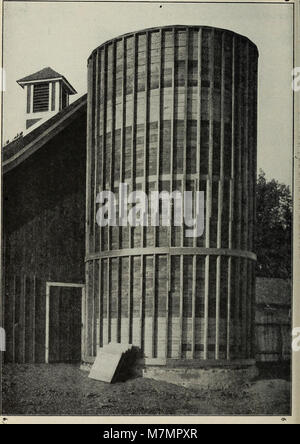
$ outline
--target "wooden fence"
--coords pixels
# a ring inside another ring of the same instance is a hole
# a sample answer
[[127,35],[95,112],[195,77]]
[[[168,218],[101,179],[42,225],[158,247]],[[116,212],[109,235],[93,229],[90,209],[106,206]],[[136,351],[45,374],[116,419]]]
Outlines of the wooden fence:
[[291,333],[291,287],[288,281],[280,279],[256,278],[256,360],[264,362],[289,360],[291,355],[291,344],[292,340]]

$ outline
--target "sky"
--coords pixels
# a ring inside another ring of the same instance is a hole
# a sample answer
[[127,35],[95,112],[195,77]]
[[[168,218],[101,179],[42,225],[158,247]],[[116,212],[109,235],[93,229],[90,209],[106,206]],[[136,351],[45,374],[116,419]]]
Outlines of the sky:
[[150,27],[179,24],[188,25],[205,25],[225,28],[247,36],[258,46],[260,56],[259,60],[258,123],[258,169],[263,169],[269,179],[273,178],[288,185],[292,184],[293,128],[292,115],[293,109],[292,80],[293,56],[293,10],[291,4],[226,4],[188,3],[182,4],[151,3],[53,2],[10,2],[4,2],[4,65],[6,81],[6,90],[4,94],[3,141],[12,140],[24,127],[26,98],[23,90],[15,81],[48,66],[65,76],[79,93],[71,100],[75,100],[87,92],[87,59],[92,51],[106,40],[128,32]]

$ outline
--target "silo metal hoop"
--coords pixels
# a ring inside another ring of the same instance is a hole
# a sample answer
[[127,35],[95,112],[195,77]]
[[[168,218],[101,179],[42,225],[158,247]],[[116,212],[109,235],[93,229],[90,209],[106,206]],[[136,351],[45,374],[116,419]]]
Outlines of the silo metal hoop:
[[152,255],[163,255],[168,254],[173,256],[182,255],[216,256],[236,257],[248,259],[255,261],[258,259],[255,253],[248,251],[228,249],[208,248],[203,248],[195,247],[197,248],[185,247],[181,248],[177,247],[154,247],[152,248],[136,248],[116,250],[112,250],[88,255],[85,260],[87,262],[93,260],[109,258],[114,257],[123,257],[136,256],[145,255],[143,256]]

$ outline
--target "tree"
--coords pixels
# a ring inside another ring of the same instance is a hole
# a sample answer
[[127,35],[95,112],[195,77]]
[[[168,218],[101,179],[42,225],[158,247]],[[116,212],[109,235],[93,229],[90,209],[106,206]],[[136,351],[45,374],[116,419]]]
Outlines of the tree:
[[287,279],[291,277],[292,250],[291,246],[292,242],[292,198],[290,189],[286,184],[281,184],[274,179],[267,181],[265,173],[260,169],[256,190],[257,204],[257,218],[256,241],[256,251],[258,259],[257,264],[257,276],[264,277],[274,277]]

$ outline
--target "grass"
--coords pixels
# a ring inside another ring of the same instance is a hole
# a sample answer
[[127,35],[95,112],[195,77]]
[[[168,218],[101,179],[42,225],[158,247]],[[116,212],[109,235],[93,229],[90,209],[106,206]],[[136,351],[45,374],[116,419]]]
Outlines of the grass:
[[195,390],[149,379],[137,378],[114,384],[108,384],[88,379],[88,373],[80,370],[78,365],[58,364],[44,365],[16,365],[6,364],[3,371],[3,415],[7,416],[30,415],[75,415],[85,416],[142,415],[272,415],[287,416],[290,412],[290,386],[286,372],[274,374],[274,366],[271,374],[265,366],[261,371],[261,377],[249,385],[235,390],[227,391]]

